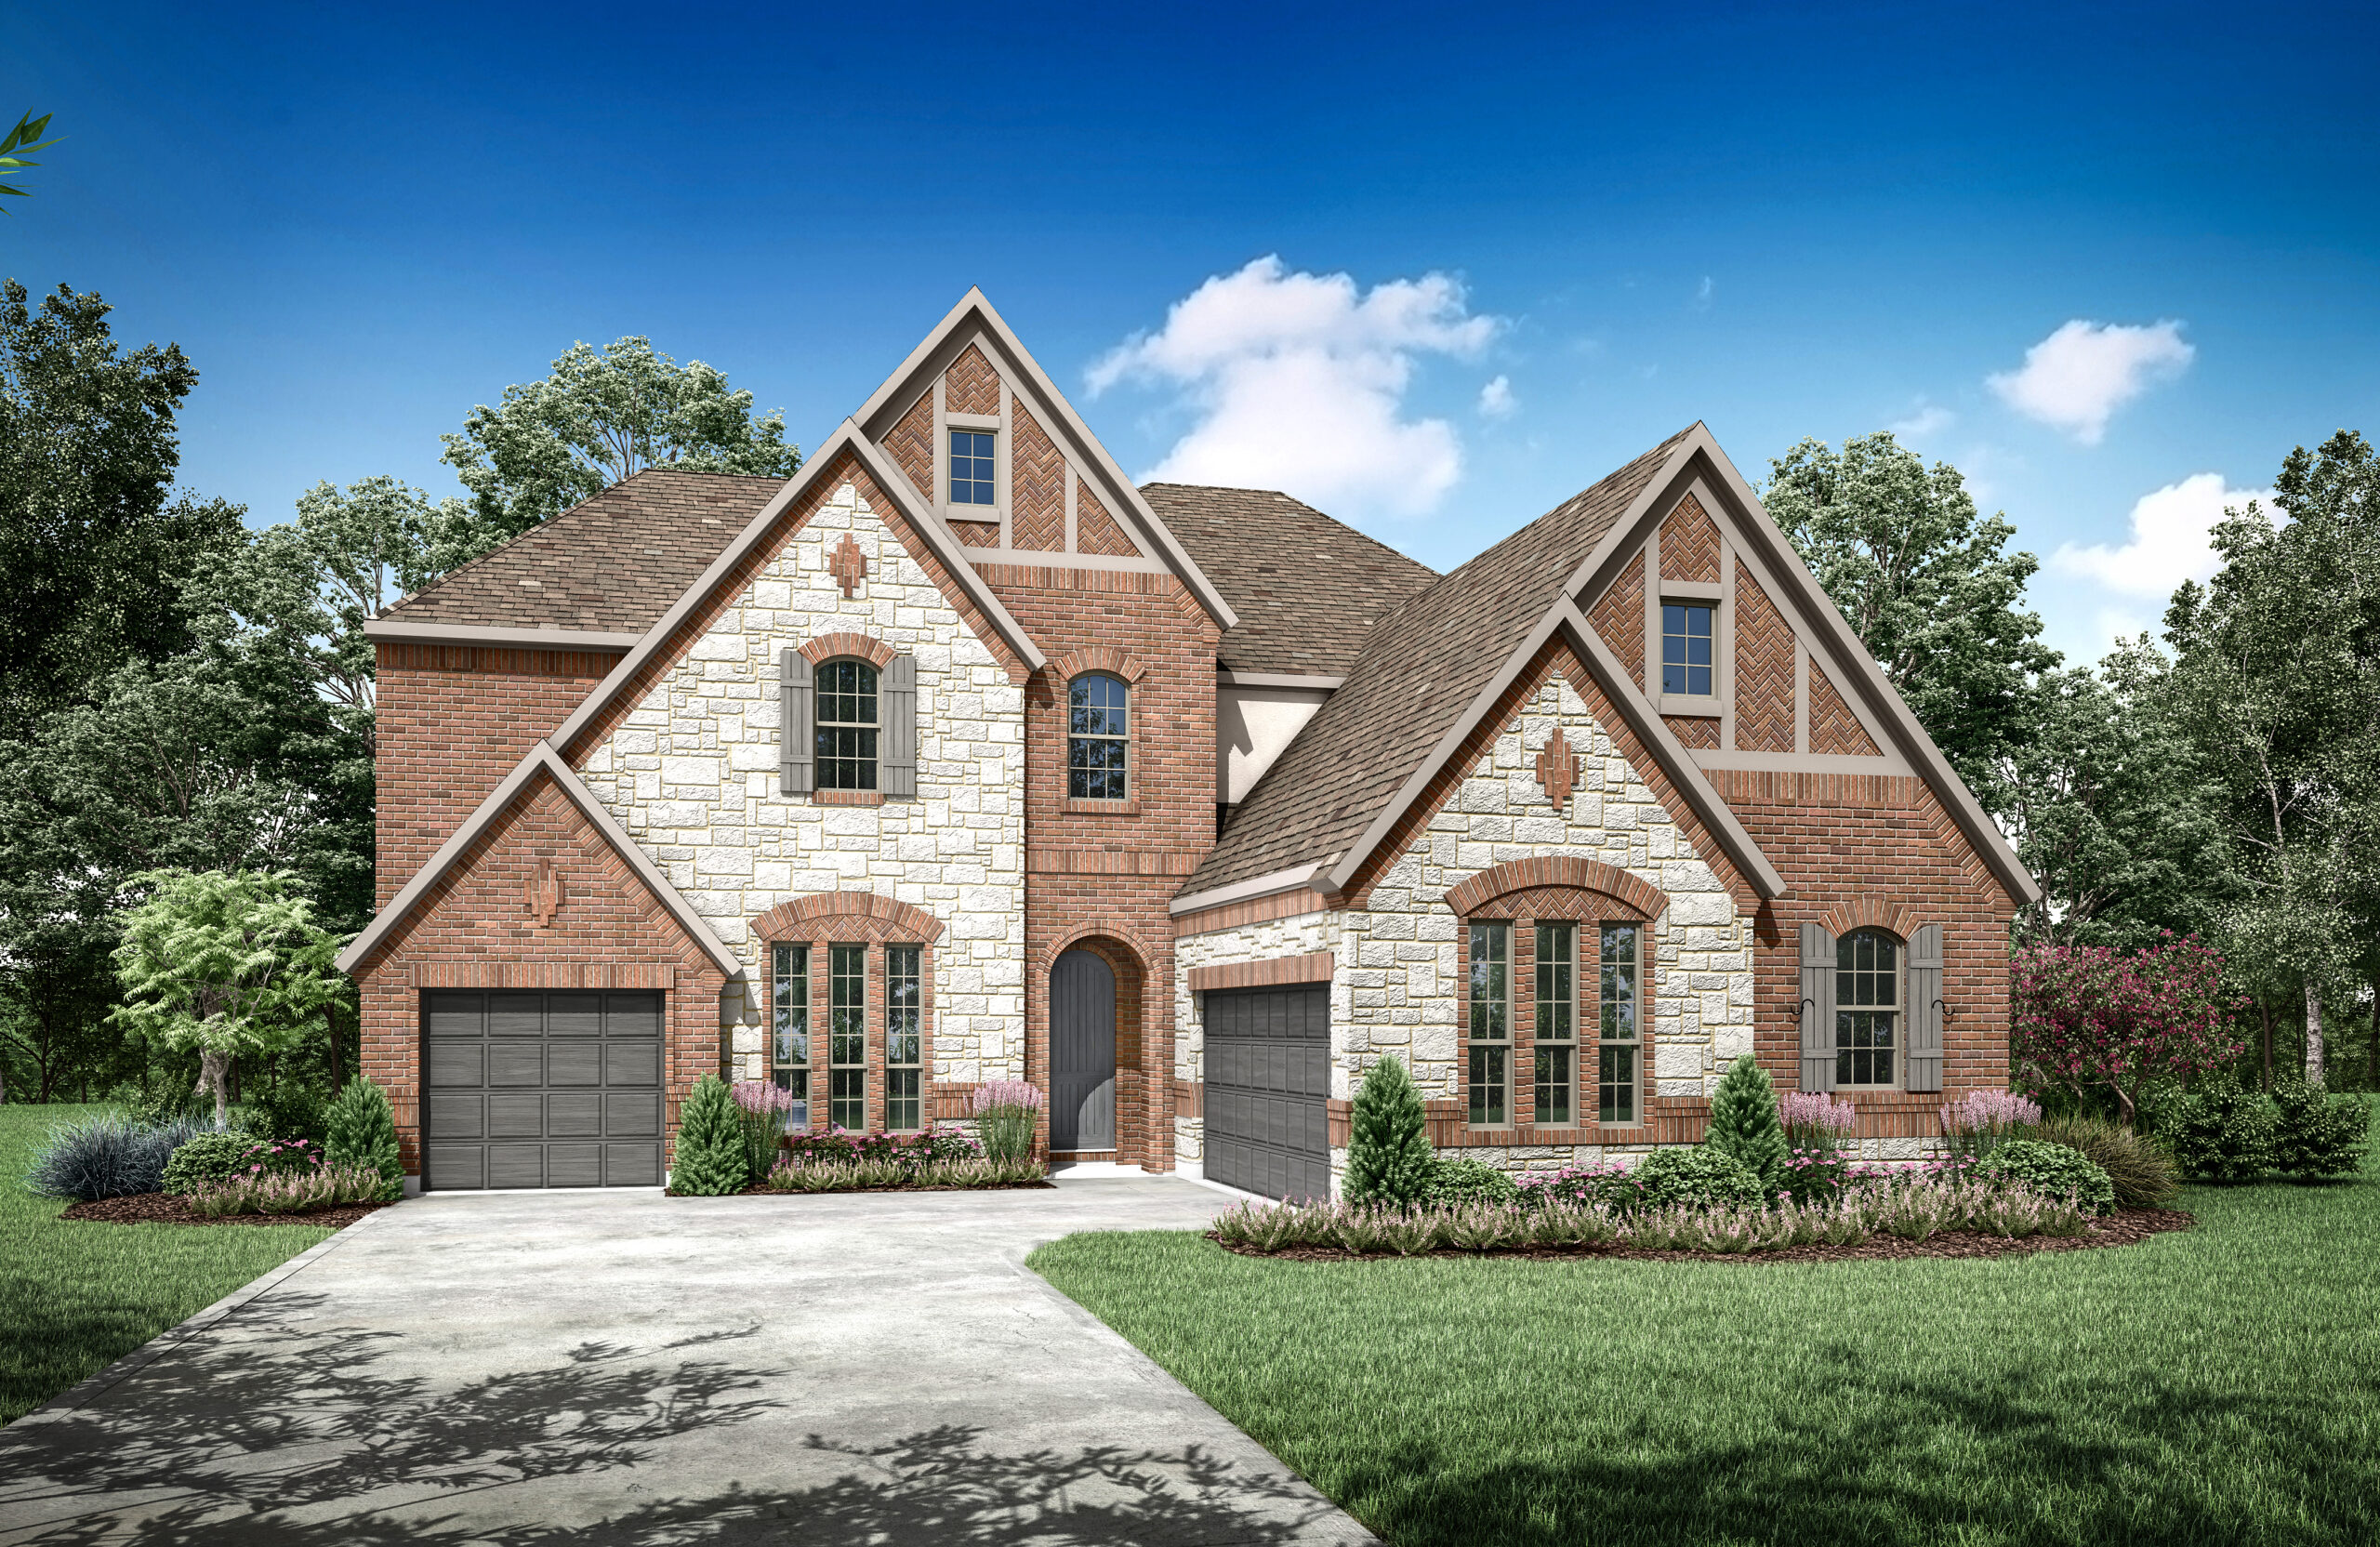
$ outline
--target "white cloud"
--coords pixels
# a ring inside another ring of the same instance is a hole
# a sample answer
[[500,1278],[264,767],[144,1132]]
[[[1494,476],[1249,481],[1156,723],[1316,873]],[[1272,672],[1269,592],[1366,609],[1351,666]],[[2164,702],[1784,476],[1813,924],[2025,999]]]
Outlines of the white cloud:
[[1482,387],[1478,401],[1478,410],[1484,417],[1500,418],[1508,416],[1517,410],[1518,404],[1507,376],[1501,374]]
[[2272,507],[2273,491],[2229,489],[2221,474],[2203,471],[2143,496],[2135,502],[2130,516],[2131,541],[2120,547],[2063,545],[2052,555],[2052,567],[2061,573],[2093,580],[2108,589],[2127,596],[2164,599],[2185,579],[2207,580],[2219,565],[2209,543],[2209,533],[2228,507],[2241,508],[2253,499]]
[[1905,418],[1892,422],[1885,428],[1897,436],[1905,440],[1922,439],[1940,432],[1955,423],[1956,414],[1941,405],[1926,403],[1920,400],[1919,405]]
[[1701,279],[1694,298],[1694,304],[1698,310],[1707,310],[1711,305],[1713,295],[1713,281],[1711,275],[1705,275]]
[[1278,488],[1336,513],[1417,515],[1431,509],[1461,475],[1461,449],[1454,429],[1443,419],[1402,417],[1403,401],[1421,354],[1474,357],[1502,327],[1501,318],[1470,315],[1461,282],[1442,272],[1383,283],[1362,294],[1350,275],[1287,271],[1277,256],[1267,256],[1232,274],[1213,276],[1170,309],[1163,330],[1135,335],[1091,367],[1088,383],[1094,395],[1128,380],[1172,386],[1199,415],[1195,425],[1144,478]]
[[2170,319],[2149,325],[2098,324],[2071,319],[2027,351],[2025,364],[2016,372],[1991,374],[1986,380],[2006,403],[2025,416],[2067,431],[2085,445],[2099,443],[2111,412],[2156,383],[2177,377],[2192,361],[2196,350],[2179,337],[2181,323]]

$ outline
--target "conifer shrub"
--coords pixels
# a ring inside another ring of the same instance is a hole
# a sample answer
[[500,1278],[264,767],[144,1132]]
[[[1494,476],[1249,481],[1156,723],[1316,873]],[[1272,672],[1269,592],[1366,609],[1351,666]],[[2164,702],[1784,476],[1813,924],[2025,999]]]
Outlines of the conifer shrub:
[[751,1179],[742,1124],[727,1085],[717,1077],[707,1075],[698,1081],[681,1111],[674,1164],[669,1176],[668,1192],[675,1196],[721,1196],[740,1192]]
[[393,1202],[403,1197],[403,1176],[393,1109],[386,1091],[368,1078],[358,1076],[347,1081],[331,1103],[325,1113],[324,1159],[328,1166],[339,1169],[369,1168],[378,1173],[382,1183],[374,1201]]
[[1728,1066],[1712,1097],[1706,1143],[1713,1151],[1732,1157],[1769,1186],[1777,1186],[1784,1170],[1788,1146],[1772,1078],[1752,1055],[1744,1054]]
[[2244,1089],[2231,1073],[2223,1071],[2203,1078],[2197,1086],[2172,1102],[2161,1115],[2163,1134],[2184,1173],[2195,1179],[2218,1182],[2252,1182],[2272,1164],[2276,1125],[2275,1105],[2260,1092]]
[[1394,1056],[1382,1056],[1372,1064],[1351,1103],[1349,1156],[1342,1194],[1348,1202],[1410,1208],[1423,1199],[1435,1180],[1435,1157],[1428,1140],[1423,1104],[1403,1063]]
[[2360,1170],[2369,1140],[2371,1113],[2360,1096],[2327,1093],[2294,1076],[2276,1082],[2274,1100],[2273,1167],[2303,1180],[2354,1174]]

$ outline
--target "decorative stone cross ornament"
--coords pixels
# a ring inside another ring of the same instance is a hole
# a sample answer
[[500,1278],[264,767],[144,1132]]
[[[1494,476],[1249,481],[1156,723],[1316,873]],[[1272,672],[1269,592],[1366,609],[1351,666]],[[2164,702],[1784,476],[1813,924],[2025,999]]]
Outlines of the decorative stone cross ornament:
[[562,900],[562,887],[559,877],[550,860],[541,860],[527,885],[526,902],[529,911],[535,916],[536,926],[541,929],[548,927]]
[[1567,742],[1562,731],[1557,728],[1546,743],[1535,761],[1536,775],[1548,799],[1557,812],[1563,811],[1572,791],[1581,780],[1581,760]]
[[856,585],[869,574],[867,559],[847,533],[832,553],[828,568],[840,586],[843,596],[848,599],[854,595]]

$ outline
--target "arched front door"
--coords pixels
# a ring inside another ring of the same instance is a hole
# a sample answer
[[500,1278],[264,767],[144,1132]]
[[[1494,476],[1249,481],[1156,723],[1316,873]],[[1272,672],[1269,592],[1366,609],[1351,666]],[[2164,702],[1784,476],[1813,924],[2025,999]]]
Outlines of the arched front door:
[[1115,1148],[1116,983],[1110,964],[1091,951],[1072,950],[1061,955],[1052,968],[1051,981],[1051,1148],[1060,1151],[1109,1150]]

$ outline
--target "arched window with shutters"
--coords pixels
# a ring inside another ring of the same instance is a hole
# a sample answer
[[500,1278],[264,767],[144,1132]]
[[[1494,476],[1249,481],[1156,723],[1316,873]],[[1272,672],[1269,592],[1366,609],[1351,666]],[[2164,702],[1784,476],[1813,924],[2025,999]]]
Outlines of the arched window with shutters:
[[813,679],[815,716],[813,741],[817,787],[821,789],[877,790],[879,723],[878,671],[866,662],[841,658],[816,667]]
[[1915,928],[1906,939],[1888,930],[1869,925],[1836,935],[1818,923],[1803,926],[1801,966],[1802,1090],[1812,1091],[1902,1090],[1929,1092],[1942,1089],[1943,963],[1941,925]]
[[1070,799],[1123,800],[1128,799],[1129,690],[1125,682],[1102,671],[1078,675],[1068,685],[1068,795]]
[[916,797],[918,688],[915,655],[896,653],[871,640],[856,639],[867,657],[841,654],[855,636],[828,636],[808,649],[787,646],[781,658],[781,792],[789,795],[831,795],[842,804]]

